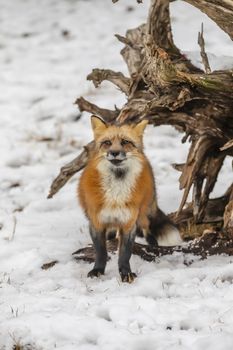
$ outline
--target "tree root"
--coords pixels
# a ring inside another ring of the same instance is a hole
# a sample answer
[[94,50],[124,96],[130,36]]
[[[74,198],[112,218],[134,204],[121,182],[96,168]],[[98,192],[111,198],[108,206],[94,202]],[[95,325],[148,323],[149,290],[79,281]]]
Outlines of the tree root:
[[[154,247],[143,244],[137,243],[135,242],[133,249],[133,254],[139,256],[144,260],[149,261],[149,262],[154,261],[159,257],[166,255],[170,255],[176,252],[187,254],[192,254],[198,256],[200,256],[203,260],[209,256],[214,255],[225,254],[230,256],[233,255],[233,235],[226,235],[225,232],[213,232],[206,230],[204,234],[199,238],[194,240],[189,243],[184,244],[184,246],[159,246]],[[83,261],[91,263],[95,261],[95,253],[94,249],[92,245],[82,248],[78,250],[73,253],[75,260],[79,261]],[[108,246],[108,252],[112,253],[116,253],[118,245],[118,241],[114,239],[115,240],[108,241],[107,248]]]

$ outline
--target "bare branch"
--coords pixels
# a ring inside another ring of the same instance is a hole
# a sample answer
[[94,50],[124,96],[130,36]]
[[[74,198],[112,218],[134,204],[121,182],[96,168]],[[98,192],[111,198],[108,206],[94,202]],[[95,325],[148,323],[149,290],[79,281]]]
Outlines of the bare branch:
[[198,43],[201,49],[200,55],[201,53],[202,60],[205,70],[205,71],[207,74],[211,73],[211,71],[209,63],[208,57],[205,51],[205,43],[203,33],[203,24],[202,22],[201,28],[201,32],[198,33]]
[[197,141],[192,144],[189,153],[185,166],[179,180],[180,182],[180,189],[184,189],[184,193],[182,199],[177,215],[179,215],[185,204],[191,187],[194,181],[197,177],[197,175],[204,161],[206,154],[212,145],[212,139],[205,135],[199,137]]
[[220,148],[222,152],[223,151],[233,147],[233,139],[229,141]]
[[173,39],[171,28],[170,16],[169,5],[170,0],[152,0],[149,12],[147,23],[147,33],[152,39],[154,44],[159,47],[177,54],[180,55],[180,51],[175,45]]
[[[218,151],[214,152],[214,149],[212,153],[212,154],[208,156],[206,156],[204,168],[206,171],[203,178],[205,177],[206,178],[206,182],[203,190],[200,194],[199,199],[200,197],[200,201],[197,215],[195,216],[195,220],[201,221],[203,219],[208,201],[209,200],[209,196],[212,191],[217,180],[218,175],[220,171],[225,158],[225,155]],[[199,178],[201,177],[199,174]]]
[[171,164],[174,169],[180,172],[182,172],[185,165],[185,163],[180,164],[176,163],[172,163],[174,164]]
[[129,41],[131,40],[129,40],[125,37],[118,34],[115,34],[115,37],[121,42],[126,45],[132,46],[132,43]]
[[224,216],[224,228],[233,235],[233,200],[231,200],[228,204],[225,209]]
[[94,148],[94,141],[91,142],[85,146],[83,152],[77,157],[69,163],[62,167],[59,174],[53,181],[50,188],[49,193],[47,198],[52,198],[67,182],[74,174],[83,169],[86,165],[88,161],[88,159]]
[[131,77],[134,77],[138,75],[142,66],[143,60],[143,55],[142,51],[144,47],[144,41],[146,33],[146,26],[147,25],[143,24],[136,28],[128,30],[127,30],[125,38],[121,36],[116,36],[120,41],[125,43],[127,45],[121,50],[121,54],[127,65]]
[[78,97],[74,103],[75,104],[78,106],[81,112],[84,111],[88,112],[92,114],[95,114],[101,117],[107,122],[109,122],[113,120],[118,116],[119,112],[120,111],[116,110],[115,111],[102,108],[101,108],[94,104],[88,101],[82,97],[79,98]]
[[96,88],[105,80],[109,81],[116,85],[123,92],[127,95],[130,93],[131,79],[126,77],[120,72],[115,72],[111,70],[103,69],[93,69],[92,73],[91,73],[87,76],[87,80],[91,80]]

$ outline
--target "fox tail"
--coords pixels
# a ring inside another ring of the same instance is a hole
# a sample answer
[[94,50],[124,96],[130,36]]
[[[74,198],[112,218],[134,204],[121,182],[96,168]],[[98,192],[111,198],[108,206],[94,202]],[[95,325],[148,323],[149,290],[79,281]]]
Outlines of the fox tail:
[[[178,229],[172,221],[162,210],[158,208],[153,216],[149,216],[149,232],[144,233],[144,235],[149,245],[169,246],[180,245],[182,242],[182,240]],[[142,231],[141,233],[139,228],[138,227],[137,233],[139,236],[143,236]]]

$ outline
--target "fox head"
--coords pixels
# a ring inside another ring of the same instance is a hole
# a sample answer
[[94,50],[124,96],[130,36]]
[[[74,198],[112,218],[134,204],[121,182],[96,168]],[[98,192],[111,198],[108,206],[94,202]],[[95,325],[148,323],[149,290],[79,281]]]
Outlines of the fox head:
[[133,160],[139,159],[142,154],[143,148],[143,133],[148,121],[144,120],[136,124],[112,125],[108,124],[96,116],[92,116],[91,121],[96,147],[96,152],[98,159],[103,161],[105,165],[110,167],[111,169],[118,168],[127,168]]

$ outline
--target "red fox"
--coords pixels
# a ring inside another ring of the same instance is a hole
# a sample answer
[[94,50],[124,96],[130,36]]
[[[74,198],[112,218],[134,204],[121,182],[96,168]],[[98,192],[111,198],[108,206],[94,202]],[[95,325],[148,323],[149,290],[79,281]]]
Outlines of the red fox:
[[119,257],[118,261],[119,271],[122,281],[131,283],[137,275],[131,271],[129,262],[136,234],[142,234],[150,244],[157,245],[157,239],[166,236],[172,238],[174,244],[180,243],[180,237],[178,231],[166,215],[159,209],[157,204],[155,184],[152,168],[143,151],[143,133],[148,121],[143,120],[137,124],[109,125],[96,116],[92,116],[91,121],[95,143],[95,148],[81,176],[78,188],[78,195],[80,203],[89,221],[90,227],[90,233],[96,253],[94,268],[88,273],[89,277],[99,276],[104,273],[107,260],[106,240],[108,232],[116,231],[119,242]]

